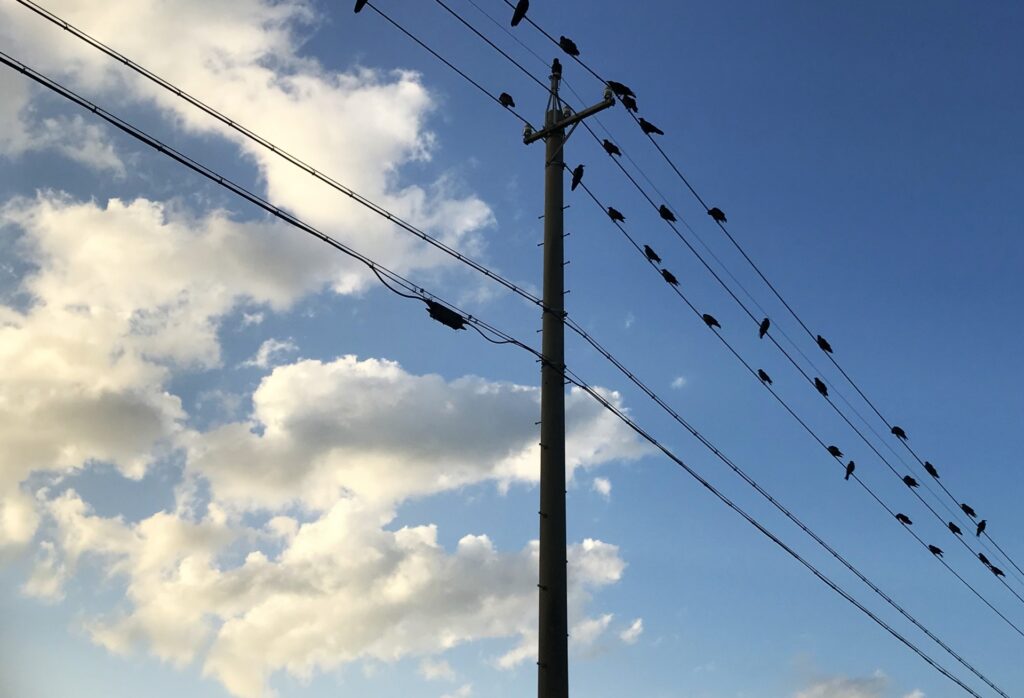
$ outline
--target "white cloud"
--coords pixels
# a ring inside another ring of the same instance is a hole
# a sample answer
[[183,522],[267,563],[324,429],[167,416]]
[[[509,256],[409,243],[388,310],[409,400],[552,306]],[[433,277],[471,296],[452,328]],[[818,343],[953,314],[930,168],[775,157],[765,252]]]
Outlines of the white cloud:
[[886,676],[880,672],[876,672],[873,676],[860,678],[834,677],[820,680],[795,694],[793,698],[882,698],[883,694],[888,682]]
[[635,644],[643,632],[644,628],[642,618],[636,618],[630,626],[622,631],[619,636],[622,641],[627,644]]
[[604,477],[595,477],[592,483],[592,489],[606,499],[610,499],[612,489],[612,485],[609,479]]
[[455,691],[451,693],[447,693],[442,696],[442,698],[469,698],[472,694],[472,684],[464,684]]
[[281,340],[270,338],[263,342],[253,357],[241,363],[241,367],[256,367],[266,369],[279,357],[291,353],[298,351],[298,347],[291,339]]
[[436,660],[429,658],[424,658],[419,665],[419,674],[429,681],[439,680],[454,681],[456,677],[454,670],[446,660]]
[[687,379],[682,376],[676,376],[672,381],[670,386],[674,389],[680,389],[684,387],[687,383]]

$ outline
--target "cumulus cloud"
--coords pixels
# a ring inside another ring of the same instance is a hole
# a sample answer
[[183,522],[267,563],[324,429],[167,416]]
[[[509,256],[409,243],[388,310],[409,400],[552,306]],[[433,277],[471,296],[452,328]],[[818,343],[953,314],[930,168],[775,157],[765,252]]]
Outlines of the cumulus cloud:
[[643,632],[644,628],[642,618],[636,618],[630,626],[620,632],[619,638],[626,644],[635,644]]
[[606,499],[610,499],[612,489],[612,485],[609,479],[604,477],[595,477],[592,483],[592,487],[593,491],[599,494]]
[[298,347],[291,339],[281,340],[270,338],[263,342],[253,357],[241,363],[241,367],[254,367],[266,369],[279,357],[297,351]]
[[419,674],[428,680],[441,680],[454,681],[456,676],[454,671],[450,665],[446,660],[437,660],[430,658],[424,658],[419,665]]

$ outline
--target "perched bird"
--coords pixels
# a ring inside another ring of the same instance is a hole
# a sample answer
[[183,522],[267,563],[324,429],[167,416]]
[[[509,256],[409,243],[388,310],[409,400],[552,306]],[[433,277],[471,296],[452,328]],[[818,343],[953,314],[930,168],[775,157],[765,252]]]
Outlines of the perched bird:
[[641,117],[639,121],[640,126],[643,132],[648,135],[653,134],[664,135],[664,132],[658,128],[658,127]]
[[964,512],[966,514],[973,519],[977,517],[976,511],[966,503],[961,503],[961,508]]
[[902,479],[907,486],[911,488],[916,488],[920,486],[918,482],[911,476],[906,474]]
[[979,552],[978,557],[981,562],[987,566],[991,566],[990,562],[984,554]]
[[816,377],[814,379],[814,386],[824,397],[828,398],[828,391],[827,387],[823,381],[820,378]]
[[661,273],[664,279],[670,284],[677,287],[679,283],[677,279],[671,272],[666,269],[662,269]]
[[759,329],[759,338],[763,338],[767,333],[771,323],[769,318],[765,317],[760,324]]
[[629,111],[635,113],[639,110],[635,98],[627,95],[620,97],[620,100],[624,107]]
[[993,565],[990,565],[989,568],[996,577],[1005,577],[1005,573],[999,568]]
[[956,535],[962,536],[962,531],[954,522],[949,522],[948,525],[949,530]]
[[663,204],[659,208],[659,213],[661,217],[665,220],[670,222],[674,222],[677,220],[675,216],[672,211]]
[[636,97],[635,93],[627,86],[619,82],[610,80],[606,83],[615,95],[621,98],[626,97]]
[[840,459],[843,455],[842,451],[835,445],[829,445],[826,450],[833,456]]
[[567,37],[560,35],[558,43],[561,49],[567,54],[573,57],[578,57],[580,53],[579,49],[573,41]]
[[356,0],[354,8],[354,13],[359,13],[366,5],[368,0]]
[[577,188],[581,181],[583,177],[584,173],[584,165],[580,163],[572,172],[571,187],[571,191],[573,191]]
[[728,221],[723,211],[717,207],[713,207],[706,212],[717,222],[724,223]]
[[939,479],[939,475],[934,465],[927,461],[925,461],[924,466],[925,470],[935,479]]
[[562,73],[562,66],[558,58],[554,58],[552,64],[552,74],[560,76]]
[[977,526],[976,535],[978,537],[980,537],[981,533],[985,531],[987,524],[987,520],[981,520]]
[[817,335],[816,340],[817,343],[820,348],[827,353],[833,353],[832,347],[826,339],[820,335]]
[[846,466],[846,468],[844,480],[848,480],[855,470],[856,466],[854,461],[850,460]]
[[891,433],[898,438],[905,441],[908,438],[906,432],[901,427],[897,426],[893,426],[891,429]]
[[941,558],[943,555],[943,551],[936,546],[929,544],[928,547],[929,551],[934,555]]
[[912,525],[912,520],[904,514],[898,513],[895,518],[901,523],[905,525]]
[[602,143],[602,146],[606,152],[610,155],[617,156],[621,156],[622,154],[619,148],[615,144],[605,138]]
[[655,263],[660,263],[661,259],[659,255],[649,246],[645,244],[643,248],[647,259]]
[[525,17],[529,7],[529,0],[519,0],[515,8],[511,22],[511,26],[516,27]]
[[507,108],[515,108],[515,103],[512,96],[505,92],[501,92],[498,98],[499,103],[503,106]]
[[613,207],[608,207],[607,212],[611,220],[621,222],[626,221],[624,215]]
[[760,380],[767,385],[771,385],[773,382],[769,375],[762,369],[758,369],[757,374]]
[[721,328],[720,324],[715,317],[706,313],[702,315],[702,319],[709,328],[714,328],[716,327]]

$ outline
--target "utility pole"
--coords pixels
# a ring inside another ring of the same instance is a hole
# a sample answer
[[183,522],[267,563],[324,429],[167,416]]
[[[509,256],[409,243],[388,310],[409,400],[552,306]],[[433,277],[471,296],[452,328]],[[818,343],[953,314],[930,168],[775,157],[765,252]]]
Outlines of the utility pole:
[[556,57],[552,65],[550,94],[543,129],[536,132],[527,125],[523,143],[529,144],[541,139],[545,139],[545,188],[542,351],[541,388],[539,604],[538,645],[538,698],[568,698],[567,551],[566,544],[564,370],[564,290],[563,207],[564,171],[563,148],[567,137],[566,128],[570,126],[569,136],[577,123],[587,117],[614,105],[614,98],[608,89],[603,101],[578,113],[573,113],[560,99],[561,64]]

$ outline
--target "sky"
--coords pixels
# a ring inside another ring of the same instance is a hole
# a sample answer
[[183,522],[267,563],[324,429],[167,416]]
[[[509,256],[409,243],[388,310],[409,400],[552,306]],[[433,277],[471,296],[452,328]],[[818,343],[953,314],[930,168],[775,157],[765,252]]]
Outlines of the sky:
[[[0,695],[22,698],[418,696],[452,698],[528,695],[535,690],[539,368],[532,355],[431,321],[421,302],[390,294],[367,269],[3,67],[0,83]],[[529,16],[554,36],[572,36],[589,66],[635,90],[641,115],[666,132],[658,142],[708,204],[726,211],[729,231],[890,423],[898,423],[960,501],[971,503],[1005,552],[1024,565],[1021,447],[1024,387],[1020,371],[1024,196],[1024,88],[1018,78],[1024,10],[1018,3],[607,2],[532,0]],[[582,190],[566,193],[567,312],[708,439],[936,635],[1009,695],[1024,692],[1023,645],[1024,577],[1007,562],[1005,587],[892,474],[873,450],[922,482],[922,497],[947,517],[941,492],[795,322],[619,105],[590,122],[631,157],[622,163],[688,227],[680,228],[758,316],[772,318],[772,336],[832,387],[832,397],[868,437],[862,441],[750,320],[582,129],[570,136],[564,157],[601,201],[625,213],[627,231],[657,251],[695,307],[718,318],[721,334],[826,443],[839,445],[865,483],[1008,620],[1002,620],[854,483],[667,286]],[[573,696],[914,698],[965,693],[820,581],[583,392],[567,391],[570,683]],[[47,2],[48,9],[324,173],[534,293],[540,293],[544,146],[522,144],[522,124],[371,10],[305,0]],[[475,316],[539,348],[539,310],[17,4],[1,1],[0,49]],[[569,336],[566,363],[709,482],[980,695],[997,695],[782,516],[585,343]],[[513,94],[520,114],[540,125],[547,94],[435,3],[378,1],[379,7],[492,92]],[[502,0],[445,1],[543,81],[556,54],[565,66],[563,96],[575,109],[601,100],[603,86],[527,24],[509,28],[510,10]]]

